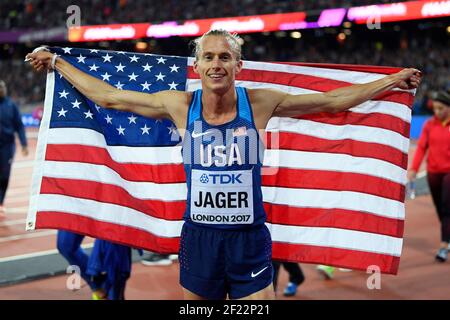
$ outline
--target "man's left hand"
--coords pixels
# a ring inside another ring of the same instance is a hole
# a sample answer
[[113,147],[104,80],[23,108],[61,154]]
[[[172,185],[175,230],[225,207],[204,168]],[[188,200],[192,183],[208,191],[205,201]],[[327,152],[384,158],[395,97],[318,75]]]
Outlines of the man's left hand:
[[395,79],[396,83],[395,87],[406,90],[418,88],[418,85],[419,87],[421,81],[422,75],[421,71],[418,70],[413,68],[406,68],[399,72],[391,75],[394,79]]

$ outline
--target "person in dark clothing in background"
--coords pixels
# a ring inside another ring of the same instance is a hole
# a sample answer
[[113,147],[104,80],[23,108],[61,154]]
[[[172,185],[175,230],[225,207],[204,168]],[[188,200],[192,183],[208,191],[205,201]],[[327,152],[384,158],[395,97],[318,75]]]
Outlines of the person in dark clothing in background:
[[27,157],[28,153],[27,142],[24,128],[19,110],[15,103],[7,96],[7,89],[4,81],[0,80],[0,218],[4,218],[5,216],[4,200],[8,185],[12,162],[14,157],[16,147],[15,144],[15,138],[14,133],[17,132],[22,146],[22,154]]
[[277,287],[277,282],[280,266],[282,265],[289,274],[289,282],[286,287],[283,293],[284,296],[293,296],[296,294],[298,286],[304,282],[305,278],[301,268],[298,263],[290,262],[286,262],[272,261],[274,273],[273,280],[273,286],[276,293]]

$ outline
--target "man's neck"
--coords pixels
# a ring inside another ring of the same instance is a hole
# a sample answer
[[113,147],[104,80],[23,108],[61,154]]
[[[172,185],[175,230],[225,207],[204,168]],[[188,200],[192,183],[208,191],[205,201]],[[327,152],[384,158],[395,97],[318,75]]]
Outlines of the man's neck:
[[214,92],[210,91],[203,91],[202,98],[202,108],[203,116],[208,119],[215,119],[219,120],[223,117],[228,115],[234,113],[236,109],[236,99],[237,101],[236,92],[234,86],[227,91],[223,94],[218,94]]

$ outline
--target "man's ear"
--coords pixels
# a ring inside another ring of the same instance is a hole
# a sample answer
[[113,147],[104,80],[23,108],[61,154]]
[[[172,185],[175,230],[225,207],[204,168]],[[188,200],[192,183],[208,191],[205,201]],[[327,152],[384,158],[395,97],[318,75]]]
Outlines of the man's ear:
[[200,73],[198,71],[198,65],[197,60],[195,60],[193,65],[193,69],[196,74]]
[[240,73],[243,67],[243,62],[244,61],[240,60],[236,63],[236,74]]

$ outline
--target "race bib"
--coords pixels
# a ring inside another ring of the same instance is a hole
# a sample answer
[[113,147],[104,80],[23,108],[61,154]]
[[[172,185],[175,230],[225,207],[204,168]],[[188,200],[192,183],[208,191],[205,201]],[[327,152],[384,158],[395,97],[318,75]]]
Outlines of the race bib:
[[254,220],[253,209],[253,189],[252,170],[224,171],[206,171],[193,169],[191,175],[191,198],[190,202],[191,210],[190,217],[192,221],[200,223],[211,224],[252,224]]

